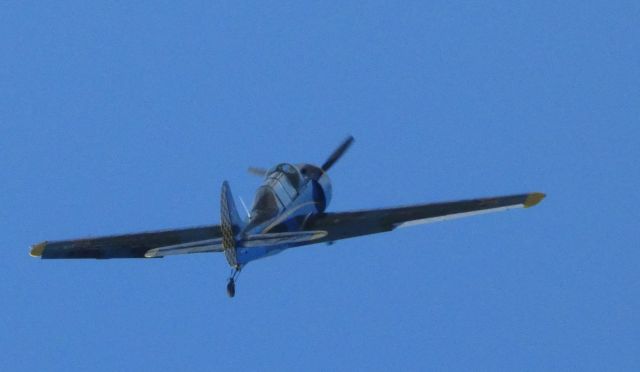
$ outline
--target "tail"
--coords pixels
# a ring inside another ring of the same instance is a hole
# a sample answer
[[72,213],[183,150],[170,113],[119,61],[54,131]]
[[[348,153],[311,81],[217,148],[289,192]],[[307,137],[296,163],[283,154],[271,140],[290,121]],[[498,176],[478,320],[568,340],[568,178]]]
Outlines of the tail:
[[236,257],[236,251],[237,239],[239,232],[243,229],[245,222],[241,219],[236,207],[228,182],[224,181],[222,186],[221,199],[221,221],[222,243],[227,260],[230,266],[237,268],[239,267]]

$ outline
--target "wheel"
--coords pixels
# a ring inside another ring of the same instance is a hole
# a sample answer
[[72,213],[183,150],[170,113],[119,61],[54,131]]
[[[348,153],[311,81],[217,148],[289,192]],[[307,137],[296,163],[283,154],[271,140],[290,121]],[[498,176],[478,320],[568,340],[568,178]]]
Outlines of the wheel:
[[233,279],[230,279],[227,285],[227,293],[229,297],[233,298],[235,295],[235,283]]

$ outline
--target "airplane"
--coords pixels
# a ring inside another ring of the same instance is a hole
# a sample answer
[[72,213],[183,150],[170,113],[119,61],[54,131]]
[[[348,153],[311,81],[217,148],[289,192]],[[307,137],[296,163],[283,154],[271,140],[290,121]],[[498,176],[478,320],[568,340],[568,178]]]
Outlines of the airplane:
[[30,255],[43,259],[63,259],[160,258],[173,255],[213,252],[223,252],[231,269],[226,288],[229,297],[234,297],[236,292],[235,283],[240,271],[250,262],[276,254],[292,248],[321,243],[332,244],[338,240],[395,230],[397,228],[519,208],[527,208],[537,205],[546,195],[538,192],[446,202],[343,212],[326,212],[332,196],[332,185],[328,172],[354,142],[354,138],[350,135],[330,156],[322,165],[281,163],[268,170],[254,167],[249,168],[250,173],[264,178],[257,190],[251,210],[244,219],[239,215],[227,180],[222,183],[220,224],[196,227],[71,240],[46,241],[30,246]]

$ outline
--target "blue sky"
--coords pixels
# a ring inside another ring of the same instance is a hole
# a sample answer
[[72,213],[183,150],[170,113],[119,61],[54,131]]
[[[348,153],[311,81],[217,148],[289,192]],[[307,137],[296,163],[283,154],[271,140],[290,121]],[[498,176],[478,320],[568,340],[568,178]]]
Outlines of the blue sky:
[[[388,2],[128,2],[118,3],[74,2],[5,2],[0,8],[0,296],[0,369],[7,370],[426,370],[640,370],[639,262],[640,7],[636,1]],[[41,261],[28,256],[28,245],[39,241],[218,223],[220,185],[228,179],[235,194],[250,200],[259,180],[245,173],[247,165],[268,166],[284,161],[320,163],[348,133],[357,137],[354,147],[332,170],[334,211],[535,191],[547,192],[548,198],[536,208],[424,226],[296,250],[249,265],[239,280],[237,298],[227,299],[224,289],[228,269],[222,255],[196,255],[159,260]]]

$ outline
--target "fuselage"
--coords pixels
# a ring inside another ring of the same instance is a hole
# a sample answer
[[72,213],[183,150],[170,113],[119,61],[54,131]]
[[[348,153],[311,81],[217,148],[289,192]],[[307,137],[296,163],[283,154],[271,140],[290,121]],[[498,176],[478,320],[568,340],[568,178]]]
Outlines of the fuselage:
[[[321,168],[308,164],[297,164],[282,163],[268,170],[263,182],[256,192],[255,198],[249,218],[238,235],[259,234],[274,232],[290,232],[299,231],[303,226],[306,219],[313,214],[324,212],[330,202],[332,190],[331,182],[327,174]],[[236,253],[239,264],[243,265],[251,261],[278,253],[289,247],[285,244],[281,245],[261,248],[238,248]]]

